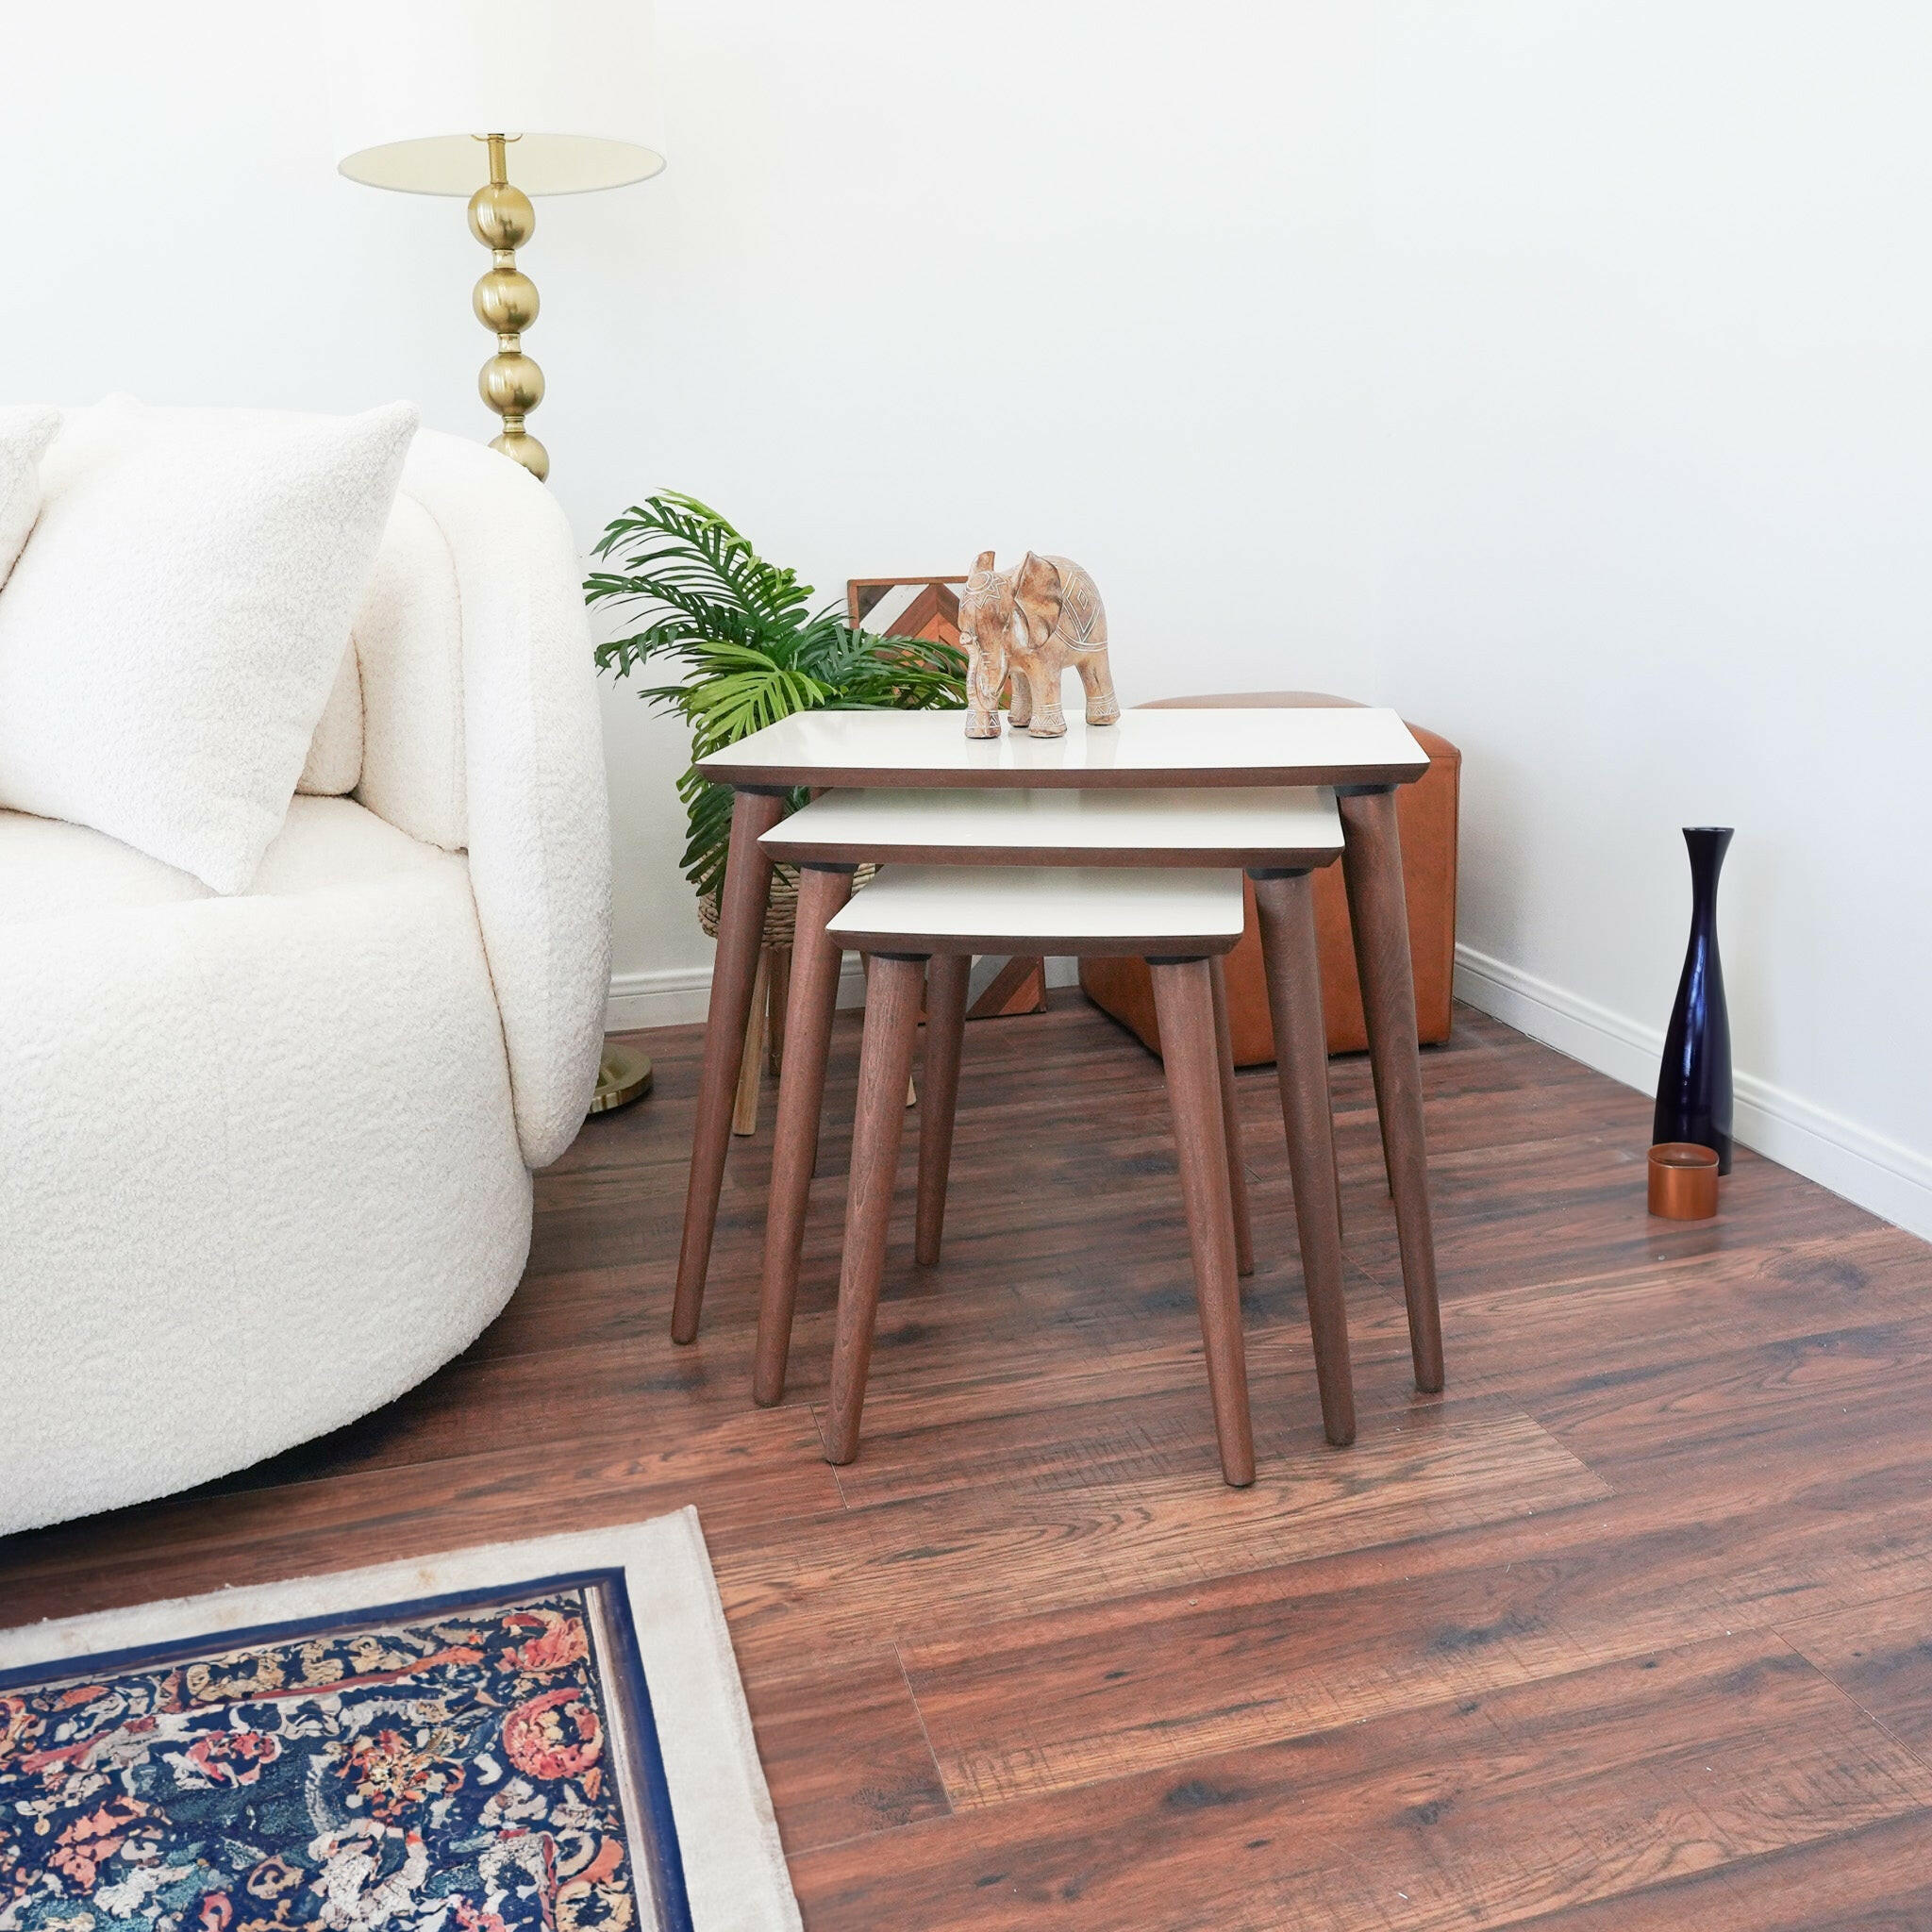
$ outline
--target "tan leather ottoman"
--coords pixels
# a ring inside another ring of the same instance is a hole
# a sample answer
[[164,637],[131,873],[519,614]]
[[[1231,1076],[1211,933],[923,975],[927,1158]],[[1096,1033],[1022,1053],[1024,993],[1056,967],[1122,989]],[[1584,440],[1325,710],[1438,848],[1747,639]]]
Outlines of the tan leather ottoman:
[[[1411,724],[1410,728],[1433,762],[1423,778],[1396,791],[1420,1039],[1424,1045],[1449,1038],[1455,939],[1460,751],[1440,736]],[[1330,1054],[1365,1050],[1367,1042],[1341,868],[1335,864],[1314,874],[1326,1040]],[[1242,938],[1224,962],[1234,1059],[1239,1067],[1272,1062],[1275,1057],[1252,886],[1244,881],[1247,918]],[[1158,1032],[1148,969],[1140,958],[1093,958],[1080,962],[1079,982],[1090,999],[1158,1054]],[[1274,692],[1201,696],[1157,701],[1157,707],[1204,708],[1342,706],[1355,702],[1320,693]]]

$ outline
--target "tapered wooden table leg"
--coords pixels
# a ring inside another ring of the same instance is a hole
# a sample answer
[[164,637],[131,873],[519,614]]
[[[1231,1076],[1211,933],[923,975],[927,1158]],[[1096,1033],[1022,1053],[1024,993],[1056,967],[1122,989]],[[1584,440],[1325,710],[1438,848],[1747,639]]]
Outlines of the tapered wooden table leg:
[[739,791],[734,803],[728,864],[723,892],[671,1331],[675,1341],[688,1344],[696,1335],[731,1129],[731,1121],[767,908],[773,862],[758,841],[781,818],[784,803],[783,793]]
[[1394,1206],[1416,1382],[1426,1392],[1443,1388],[1444,1369],[1428,1184],[1421,1070],[1410,950],[1395,794],[1386,790],[1337,793],[1344,836],[1343,867],[1388,1175]]
[[[905,1102],[906,1107],[911,1108],[918,1103],[916,1080],[908,1074]],[[869,985],[872,967],[872,955],[861,953],[860,959],[861,971],[866,979],[868,989],[866,997],[869,1004]]]
[[1176,1145],[1222,1470],[1227,1484],[1243,1488],[1255,1479],[1255,1457],[1235,1258],[1235,1241],[1210,974],[1206,959],[1149,959]]
[[1236,1091],[1230,1021],[1224,977],[1224,960],[1221,955],[1209,958],[1215,1029],[1238,1274],[1245,1278],[1255,1273],[1251,1210]]
[[926,1015],[920,1132],[915,1259],[920,1266],[934,1266],[940,1258],[953,1138],[971,959],[967,955],[934,956],[926,969],[925,1002]]
[[825,926],[851,896],[852,867],[807,867],[800,874],[786,1027],[786,1050],[781,1069],[762,1271],[754,1372],[754,1400],[768,1407],[781,1400],[784,1390],[804,1231],[815,1161],[831,1032],[843,954],[825,935]]
[[884,1265],[889,1223],[906,1112],[904,1096],[911,1064],[924,979],[924,959],[880,954],[873,958],[861,1049],[832,1373],[826,1460],[848,1464],[856,1455]]
[[1263,947],[1278,1076],[1324,1432],[1338,1447],[1353,1441],[1356,1429],[1342,1274],[1343,1266],[1312,882],[1307,874],[1254,874],[1255,898]]

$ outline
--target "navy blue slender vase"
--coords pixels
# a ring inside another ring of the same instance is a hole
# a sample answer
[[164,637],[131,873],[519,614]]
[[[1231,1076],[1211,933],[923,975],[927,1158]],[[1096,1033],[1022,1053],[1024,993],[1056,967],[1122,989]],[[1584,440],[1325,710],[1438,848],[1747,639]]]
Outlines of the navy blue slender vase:
[[1683,834],[1689,850],[1693,897],[1689,946],[1664,1047],[1654,1117],[1653,1142],[1688,1142],[1707,1146],[1719,1154],[1721,1174],[1729,1174],[1732,1163],[1733,1089],[1730,1035],[1716,927],[1716,898],[1720,870],[1734,829],[1726,827],[1686,827]]

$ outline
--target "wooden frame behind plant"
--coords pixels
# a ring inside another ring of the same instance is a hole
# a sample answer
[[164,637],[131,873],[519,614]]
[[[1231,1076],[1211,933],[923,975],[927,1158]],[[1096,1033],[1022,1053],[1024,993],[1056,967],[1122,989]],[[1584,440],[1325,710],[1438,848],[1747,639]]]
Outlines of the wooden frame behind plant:
[[[845,609],[854,628],[870,624],[888,636],[933,639],[957,646],[960,638],[959,592],[969,580],[968,575],[956,573],[849,578]],[[966,1012],[968,1020],[1037,1013],[1047,1010],[1044,960],[1037,956],[1003,959]]]

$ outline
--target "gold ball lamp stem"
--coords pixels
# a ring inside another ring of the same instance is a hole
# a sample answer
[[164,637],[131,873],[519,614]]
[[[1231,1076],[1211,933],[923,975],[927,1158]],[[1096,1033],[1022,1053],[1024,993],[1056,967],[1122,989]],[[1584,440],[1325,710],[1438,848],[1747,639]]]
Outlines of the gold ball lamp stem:
[[[529,197],[508,181],[506,135],[487,135],[490,179],[468,202],[470,230],[491,254],[491,267],[475,282],[472,307],[479,322],[496,336],[497,350],[481,368],[478,385],[484,402],[502,418],[503,429],[491,445],[520,462],[541,481],[548,478],[549,459],[544,445],[525,429],[526,414],[543,399],[544,380],[539,364],[522,350],[521,333],[536,321],[541,304],[534,282],[517,268],[515,251],[534,234],[535,215]],[[592,1115],[611,1111],[642,1097],[652,1088],[653,1071],[651,1059],[627,1044],[607,1041],[600,1064],[598,1082],[589,1111]]]
[[525,430],[526,413],[541,403],[545,390],[541,369],[521,347],[521,332],[536,320],[540,304],[535,284],[516,267],[515,251],[534,234],[535,215],[529,197],[507,181],[506,135],[488,135],[490,179],[468,202],[468,220],[473,235],[491,252],[492,267],[475,283],[472,306],[479,321],[496,335],[497,352],[482,366],[478,385],[484,402],[503,419],[503,428],[491,446],[515,458],[541,480],[547,478],[550,461],[542,443]]

